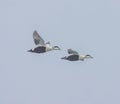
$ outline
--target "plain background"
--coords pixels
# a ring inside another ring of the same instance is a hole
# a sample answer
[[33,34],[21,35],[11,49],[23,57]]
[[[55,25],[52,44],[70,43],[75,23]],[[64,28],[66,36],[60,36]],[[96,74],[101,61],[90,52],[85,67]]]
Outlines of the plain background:
[[[0,0],[0,104],[120,104],[120,39],[120,0]],[[34,30],[37,30],[40,35],[44,38],[46,42],[50,41],[52,45],[57,45],[63,50],[59,51],[53,51],[42,54],[27,53],[27,49],[28,50],[35,47],[32,36]],[[61,60],[60,58],[67,55],[67,50],[69,48],[75,50],[82,54],[88,54],[92,55],[95,59],[82,61],[72,62]]]

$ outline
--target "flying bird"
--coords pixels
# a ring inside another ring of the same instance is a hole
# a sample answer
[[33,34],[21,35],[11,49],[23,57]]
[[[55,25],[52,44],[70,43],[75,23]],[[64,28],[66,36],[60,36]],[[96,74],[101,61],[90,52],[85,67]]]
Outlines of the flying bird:
[[84,61],[84,59],[92,59],[93,57],[92,56],[87,54],[88,55],[82,55],[75,51],[71,49],[68,49],[67,51],[69,55],[69,56],[62,57],[61,59],[67,60],[70,61],[78,61],[79,60]]
[[35,48],[28,50],[28,52],[39,53],[43,53],[54,50],[59,50],[61,49],[57,46],[52,46],[50,43],[50,42],[45,43],[45,42],[41,36],[40,36],[36,30],[33,32],[33,39],[36,46]]

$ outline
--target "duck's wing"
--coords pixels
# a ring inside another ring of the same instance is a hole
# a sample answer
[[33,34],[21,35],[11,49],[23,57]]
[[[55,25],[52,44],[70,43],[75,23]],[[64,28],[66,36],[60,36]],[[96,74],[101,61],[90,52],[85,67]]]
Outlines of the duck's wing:
[[75,51],[71,49],[66,50],[68,51],[68,54],[73,54],[78,55],[78,52]]
[[36,30],[33,32],[33,38],[36,45],[40,44],[41,45],[45,45],[45,42],[42,38],[38,33]]

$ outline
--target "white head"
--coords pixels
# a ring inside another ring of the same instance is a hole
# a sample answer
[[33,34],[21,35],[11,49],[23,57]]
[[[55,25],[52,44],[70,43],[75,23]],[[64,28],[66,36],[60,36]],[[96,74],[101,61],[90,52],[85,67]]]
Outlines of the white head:
[[87,59],[91,59],[94,58],[90,55],[85,55],[85,58]]
[[53,46],[53,48],[52,46],[53,50],[62,50],[57,46]]

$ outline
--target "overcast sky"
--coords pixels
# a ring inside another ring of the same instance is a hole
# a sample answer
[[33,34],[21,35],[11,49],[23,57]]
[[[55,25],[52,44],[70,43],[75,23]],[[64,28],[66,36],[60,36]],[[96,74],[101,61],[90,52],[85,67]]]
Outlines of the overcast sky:
[[[120,38],[120,0],[0,0],[0,104],[120,104]],[[50,41],[52,45],[57,45],[63,50],[59,51],[53,51],[42,54],[29,53],[26,51],[34,47],[35,47],[32,36],[34,30],[37,30],[39,34],[43,37],[46,42]],[[75,50],[82,54],[88,54],[93,55],[94,59],[82,61],[72,62],[61,60],[60,58],[67,55],[67,50],[69,47]]]

